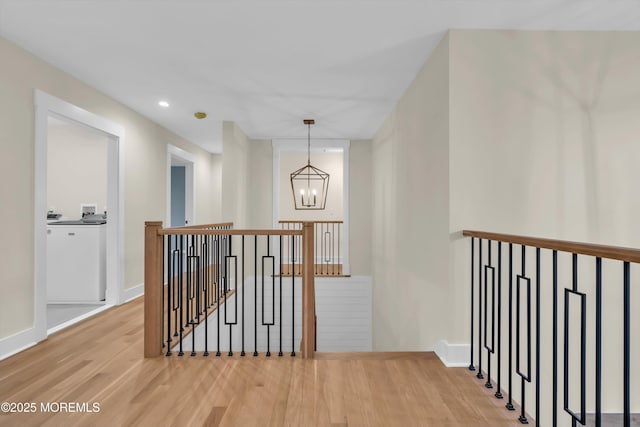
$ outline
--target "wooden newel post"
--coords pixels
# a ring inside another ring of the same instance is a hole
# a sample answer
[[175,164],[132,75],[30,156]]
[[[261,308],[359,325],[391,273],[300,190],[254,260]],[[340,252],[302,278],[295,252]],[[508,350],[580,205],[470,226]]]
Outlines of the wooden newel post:
[[315,349],[316,345],[315,341],[316,337],[315,328],[315,295],[314,272],[315,257],[314,250],[314,222],[303,222],[303,241],[302,256],[303,260],[302,285],[302,340],[301,349],[303,358],[309,359],[314,357]]
[[162,227],[162,222],[145,222],[145,255],[144,262],[145,266],[144,279],[144,357],[147,358],[160,356],[162,352],[162,309],[163,287],[163,236],[157,233]]

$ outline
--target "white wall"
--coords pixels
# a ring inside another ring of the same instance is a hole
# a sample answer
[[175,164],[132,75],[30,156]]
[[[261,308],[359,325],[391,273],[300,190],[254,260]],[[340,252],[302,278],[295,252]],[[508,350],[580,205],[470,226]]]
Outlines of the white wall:
[[443,319],[449,319],[449,277],[447,248],[449,243],[448,139],[449,135],[448,84],[449,62],[449,38],[445,36],[373,139],[372,220],[373,312],[374,350],[432,350],[437,342],[448,333],[448,324]]
[[[319,352],[354,352],[371,351],[371,282],[369,277],[352,277],[348,278],[316,278],[317,348]],[[261,284],[255,287],[255,277],[247,277],[243,286],[239,285],[237,290],[221,308],[208,315],[208,352],[216,351],[218,314],[221,314],[220,322],[223,326],[220,331],[221,352],[226,353],[229,348],[229,328],[224,326],[225,315],[229,321],[237,320],[237,324],[233,326],[231,334],[231,347],[234,352],[240,352],[242,348],[242,338],[240,330],[244,330],[244,347],[247,354],[252,354],[255,348],[256,322],[257,326],[257,350],[263,354],[267,349],[267,327],[261,324],[263,314],[261,301],[263,297]],[[282,324],[282,344],[283,352],[287,357],[293,348],[298,351],[302,334],[302,302],[301,279],[296,276],[294,285],[289,277],[283,279],[282,286],[276,281],[274,292],[270,289],[271,284],[267,278],[264,290],[265,309],[264,314],[266,322],[275,324],[270,327],[269,344],[272,355],[277,355],[280,343],[279,332]],[[205,348],[205,333],[203,324],[195,329],[195,349],[202,352]],[[192,338],[183,341],[183,351],[192,350]],[[292,340],[292,309],[295,317],[295,335]],[[292,286],[295,286],[295,300],[292,305]],[[275,300],[275,314],[272,309],[271,302]],[[257,283],[261,283],[262,277],[258,276]],[[254,286],[257,293],[257,300],[254,294]],[[236,297],[238,300],[236,312]]]
[[81,204],[89,203],[96,204],[96,213],[106,212],[107,200],[107,147],[108,139],[106,135],[95,132],[78,125],[50,119],[48,128],[47,201],[47,209],[54,210],[65,218],[77,219],[81,217]]
[[161,220],[166,217],[166,144],[173,144],[196,155],[198,180],[196,187],[196,196],[199,204],[197,216],[199,221],[211,221],[215,219],[216,192],[210,189],[209,183],[215,176],[211,155],[205,151],[134,112],[128,108],[80,81],[37,58],[8,41],[0,38],[0,56],[2,63],[0,71],[0,158],[5,160],[0,171],[0,221],[7,225],[2,239],[13,243],[0,247],[0,339],[29,328],[33,325],[34,253],[34,101],[34,87],[124,126],[126,137],[124,171],[125,289],[141,284],[143,280],[143,246],[144,220]]

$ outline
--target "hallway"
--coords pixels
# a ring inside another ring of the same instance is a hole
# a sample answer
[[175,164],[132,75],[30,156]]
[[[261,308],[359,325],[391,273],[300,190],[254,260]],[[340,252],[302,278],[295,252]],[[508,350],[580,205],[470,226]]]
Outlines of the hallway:
[[[46,341],[26,351],[0,362],[0,402],[36,402],[37,412],[30,414],[0,414],[0,426],[108,425],[257,426],[424,426],[455,427],[487,426],[498,427],[519,425],[514,417],[473,378],[470,372],[462,368],[445,368],[433,353],[403,353],[317,354],[315,360],[286,357],[238,357],[162,357],[143,360],[142,341],[143,332],[142,298],[114,308],[53,335]],[[54,402],[72,402],[98,404],[100,409],[91,413],[42,413],[40,405]]]

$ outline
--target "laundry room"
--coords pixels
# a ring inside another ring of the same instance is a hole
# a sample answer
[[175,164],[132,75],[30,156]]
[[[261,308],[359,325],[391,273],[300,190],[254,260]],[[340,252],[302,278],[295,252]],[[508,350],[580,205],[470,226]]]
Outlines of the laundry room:
[[108,220],[107,203],[107,156],[108,136],[92,128],[60,118],[49,116],[48,125],[47,160],[47,330],[59,330],[105,305],[106,276],[106,225]]

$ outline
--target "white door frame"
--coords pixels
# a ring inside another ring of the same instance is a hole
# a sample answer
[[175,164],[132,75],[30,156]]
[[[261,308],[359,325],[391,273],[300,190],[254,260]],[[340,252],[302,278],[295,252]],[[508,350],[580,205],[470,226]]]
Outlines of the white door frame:
[[47,338],[46,310],[47,300],[46,265],[46,234],[48,118],[54,116],[92,128],[107,134],[108,138],[107,151],[107,203],[108,219],[106,227],[107,256],[106,263],[107,284],[106,289],[106,305],[116,305],[123,302],[124,285],[124,152],[125,130],[121,125],[36,89],[34,93],[35,115],[35,133],[34,244],[34,326],[36,342]]
[[[343,171],[343,203],[342,246],[343,250],[342,252],[343,274],[350,275],[349,246],[349,241],[350,237],[349,230],[349,162],[350,140],[338,139],[313,139],[312,152],[336,149],[342,151]],[[272,179],[273,209],[273,227],[279,230],[279,205],[280,191],[279,187],[280,173],[280,157],[282,152],[307,152],[307,139],[272,139],[273,159]]]
[[195,168],[196,156],[193,154],[170,144],[167,144],[167,156],[166,201],[167,205],[166,216],[166,227],[171,227],[171,166],[185,166],[185,193],[186,197],[185,204],[185,219],[188,225],[196,225],[195,210],[196,203],[195,192]]

